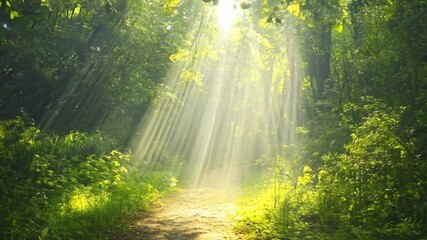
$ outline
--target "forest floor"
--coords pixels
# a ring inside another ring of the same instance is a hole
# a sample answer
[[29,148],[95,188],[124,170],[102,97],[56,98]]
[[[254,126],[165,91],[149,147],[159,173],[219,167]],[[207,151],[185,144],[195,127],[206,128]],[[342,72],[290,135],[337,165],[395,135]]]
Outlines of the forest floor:
[[131,225],[129,229],[125,234],[116,235],[111,239],[131,240],[142,239],[153,240],[168,239],[179,240],[206,240],[239,239],[232,231],[232,222],[231,217],[235,214],[236,208],[236,203],[241,191],[241,168],[233,168],[227,172],[227,176],[224,175],[224,169],[217,169],[211,170],[197,187],[187,187],[163,199],[158,203],[151,207],[150,212],[145,214],[137,214],[130,219]]

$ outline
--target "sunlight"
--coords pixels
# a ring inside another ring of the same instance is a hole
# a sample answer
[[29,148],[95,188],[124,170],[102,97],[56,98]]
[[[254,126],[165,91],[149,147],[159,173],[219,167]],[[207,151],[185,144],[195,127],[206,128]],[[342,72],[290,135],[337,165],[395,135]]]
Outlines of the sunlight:
[[67,0],[68,4],[58,4],[59,0],[0,0],[0,134],[0,239],[194,239],[427,239],[427,50],[427,0],[153,0]]
[[[171,92],[166,93],[174,97],[163,97],[145,114],[140,126],[139,135],[135,136],[134,143],[135,155],[145,170],[167,161],[169,167],[179,167],[170,161],[171,156],[176,156],[184,162],[183,172],[192,186],[217,187],[240,186],[245,173],[250,165],[263,156],[272,156],[279,153],[284,142],[291,142],[293,123],[295,119],[296,88],[298,84],[286,79],[297,80],[299,77],[287,76],[281,66],[287,64],[285,54],[275,56],[272,52],[281,52],[285,45],[282,41],[273,42],[261,36],[248,24],[245,28],[232,26],[239,14],[232,1],[222,1],[210,14],[217,14],[223,36],[233,29],[233,36],[241,36],[237,38],[214,38],[216,32],[208,29],[213,23],[209,17],[201,17],[200,29],[207,29],[202,34],[195,35],[198,46],[192,44],[185,50],[189,53],[203,49],[205,56],[194,60],[183,59],[175,61],[167,77],[167,85]],[[274,64],[280,66],[275,69]]]
[[221,30],[222,31],[228,33],[232,28],[233,24],[234,24],[238,14],[236,2],[233,0],[220,0],[218,6],[217,13],[218,23]]

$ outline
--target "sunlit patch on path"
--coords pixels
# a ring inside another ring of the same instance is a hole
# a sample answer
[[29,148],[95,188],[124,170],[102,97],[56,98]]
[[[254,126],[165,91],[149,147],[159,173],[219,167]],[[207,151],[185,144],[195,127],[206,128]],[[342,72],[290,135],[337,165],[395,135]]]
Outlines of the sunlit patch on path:
[[235,214],[236,208],[235,202],[239,196],[241,187],[240,175],[241,169],[231,170],[236,173],[232,179],[221,179],[217,174],[224,169],[217,169],[210,171],[201,186],[190,188],[186,188],[164,199],[152,208],[151,212],[147,215],[139,218],[132,224],[130,232],[125,236],[121,236],[120,239],[173,239],[188,240],[192,239],[197,240],[236,239],[232,232],[232,222],[231,217]]
[[227,239],[233,239],[231,231],[231,222],[229,215],[235,212],[234,196],[228,192],[205,188],[198,188],[196,189],[187,189],[171,197],[155,208],[152,214],[145,219],[140,221],[134,226],[136,237],[135,239]]

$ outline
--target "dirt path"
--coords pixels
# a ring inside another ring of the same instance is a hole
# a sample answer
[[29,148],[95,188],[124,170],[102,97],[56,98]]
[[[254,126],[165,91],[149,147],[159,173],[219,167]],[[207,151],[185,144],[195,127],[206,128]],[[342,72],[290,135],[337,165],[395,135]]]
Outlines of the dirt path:
[[225,181],[221,181],[221,184],[217,184],[220,179],[225,180],[217,175],[220,174],[213,171],[208,176],[203,183],[201,187],[193,188],[186,188],[164,199],[152,208],[149,214],[136,220],[131,227],[131,231],[125,236],[121,236],[120,239],[133,240],[139,239],[154,240],[207,240],[238,239],[232,232],[232,222],[230,218],[235,213],[236,209],[235,203],[239,195],[240,187],[240,176],[237,174],[232,175]]

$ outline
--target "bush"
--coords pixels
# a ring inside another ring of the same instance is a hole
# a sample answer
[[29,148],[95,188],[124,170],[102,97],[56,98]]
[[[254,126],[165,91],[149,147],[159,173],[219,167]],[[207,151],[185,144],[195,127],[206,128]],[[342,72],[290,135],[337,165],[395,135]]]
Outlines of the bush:
[[[299,167],[286,159],[279,156],[269,160],[276,166],[270,176],[274,176],[271,181],[257,191],[257,194],[246,200],[239,211],[236,226],[238,232],[242,232],[250,239],[405,239],[425,239],[427,222],[426,197],[427,182],[425,177],[426,165],[420,154],[416,154],[417,139],[409,137],[413,131],[402,131],[401,112],[392,110],[380,103],[363,106],[368,111],[360,124],[351,126],[351,140],[343,145],[345,152],[331,150],[321,155],[322,162],[316,171],[307,166]],[[299,176],[290,176],[288,172],[299,172]],[[312,145],[304,145],[300,148],[313,149]],[[301,153],[311,152],[307,150]]]
[[25,121],[19,117],[13,120],[0,122],[0,203],[0,239],[74,239],[84,237],[84,239],[97,239],[102,238],[102,232],[113,224],[116,218],[138,208],[147,209],[149,203],[159,196],[159,191],[168,191],[174,179],[172,175],[159,172],[153,173],[143,173],[137,169],[132,170],[129,166],[131,155],[112,148],[111,140],[103,138],[100,133],[89,135],[78,132],[71,132],[64,136],[43,133],[30,121]]

